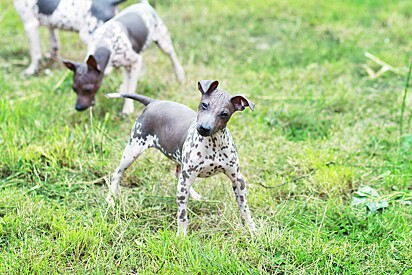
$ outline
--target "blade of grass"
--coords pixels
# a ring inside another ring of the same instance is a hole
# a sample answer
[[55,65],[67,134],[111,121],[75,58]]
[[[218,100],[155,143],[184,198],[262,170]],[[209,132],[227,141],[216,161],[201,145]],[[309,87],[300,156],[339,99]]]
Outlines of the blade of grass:
[[412,68],[412,59],[411,61],[404,89],[403,99],[402,102],[400,119],[399,138],[399,151],[401,148],[403,132],[403,119],[406,103],[406,99],[409,86],[410,79]]

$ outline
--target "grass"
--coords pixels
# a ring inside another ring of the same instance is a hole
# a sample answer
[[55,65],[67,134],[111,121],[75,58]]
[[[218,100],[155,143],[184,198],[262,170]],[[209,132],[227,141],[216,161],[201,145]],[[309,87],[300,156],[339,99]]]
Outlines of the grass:
[[[255,112],[247,110],[234,116],[229,125],[240,154],[242,171],[248,182],[249,204],[260,231],[252,236],[242,225],[229,181],[223,176],[197,180],[196,189],[205,199],[189,202],[190,225],[188,238],[177,238],[174,165],[157,151],[147,151],[128,171],[122,182],[122,193],[116,208],[108,208],[104,200],[107,180],[119,161],[133,122],[143,108],[138,105],[134,115],[124,118],[120,114],[123,101],[104,99],[104,93],[116,91],[123,75],[116,71],[105,78],[92,112],[77,113],[74,109],[75,96],[71,90],[71,76],[61,64],[52,64],[49,74],[43,69],[38,76],[26,79],[19,74],[29,63],[28,43],[20,20],[9,1],[0,1],[0,274],[112,274],[193,273],[216,274],[412,274],[412,208],[404,201],[411,201],[412,160],[411,97],[406,81],[410,62],[412,7],[411,1],[316,1],[312,0],[274,1],[209,1],[207,5],[199,1],[154,1],[156,8],[170,29],[178,55],[186,71],[188,81],[182,86],[176,82],[169,60],[153,45],[144,54],[144,73],[139,82],[137,92],[156,98],[178,101],[195,109],[200,97],[195,85],[199,79],[216,79],[233,94],[242,92],[256,104]],[[372,186],[390,205],[374,215],[350,206],[353,193],[361,185]],[[62,57],[77,60],[84,59],[85,47],[74,33],[61,33]],[[361,65],[366,64],[377,72],[380,67],[364,56],[366,50],[405,73],[387,72],[377,79],[371,79]],[[41,30],[43,53],[47,51],[47,30]]]

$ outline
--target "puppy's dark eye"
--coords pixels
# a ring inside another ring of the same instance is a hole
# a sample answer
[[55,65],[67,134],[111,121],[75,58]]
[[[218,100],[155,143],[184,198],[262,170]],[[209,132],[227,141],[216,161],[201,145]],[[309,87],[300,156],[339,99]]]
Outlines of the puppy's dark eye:
[[208,108],[208,104],[204,102],[203,103],[202,101],[201,106],[203,110],[207,110]]
[[229,117],[229,114],[228,113],[224,111],[224,113],[223,111],[220,115],[221,118],[225,118],[224,119]]

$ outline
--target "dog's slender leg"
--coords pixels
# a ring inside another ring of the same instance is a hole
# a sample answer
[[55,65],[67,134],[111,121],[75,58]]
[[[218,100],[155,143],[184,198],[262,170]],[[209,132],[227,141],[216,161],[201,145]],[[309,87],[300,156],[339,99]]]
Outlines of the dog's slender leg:
[[[113,174],[112,173],[111,184],[109,188],[109,192],[105,200],[111,205],[115,204],[113,198],[117,196],[119,189],[119,184],[124,172],[148,147],[148,145],[141,141],[137,138],[133,138],[133,135],[129,141],[124,150],[122,158],[119,165]],[[136,123],[133,129],[133,133],[139,132]]]
[[189,191],[189,195],[190,195],[192,199],[199,201],[202,197],[202,196],[197,193],[194,189],[193,186],[192,186]]
[[[135,93],[136,87],[137,87],[137,83],[142,65],[143,60],[141,55],[137,55],[137,62],[132,65],[130,69],[126,68],[124,74],[124,79],[122,85],[124,85],[125,86],[121,87],[126,89],[128,93]],[[133,100],[131,99],[126,99],[124,105],[122,112],[123,115],[126,115],[132,113],[134,109]]]
[[49,27],[50,41],[50,49],[51,47],[50,58],[53,60],[57,60],[58,58],[60,46],[59,38],[57,30],[55,28]]
[[[255,231],[256,229],[255,223],[251,217],[251,214],[248,205],[247,200],[246,187],[246,183],[244,178],[240,172],[235,172],[233,173],[226,173],[228,177],[229,177],[233,184],[233,188],[236,198],[240,213],[240,214],[242,218],[248,225],[251,231]],[[238,171],[238,168],[236,168],[236,171]]]
[[[192,186],[189,191],[189,195],[193,198],[192,199],[196,200],[200,200],[202,196],[197,193],[193,188],[193,186]],[[179,180],[179,178],[181,171],[181,165],[179,164],[177,164],[176,169],[176,176]]]
[[158,45],[165,54],[169,55],[170,58],[174,67],[176,77],[179,82],[183,82],[185,79],[185,75],[184,70],[179,61],[175,52],[171,38],[168,30],[166,26],[161,19],[159,19],[158,26],[156,30],[156,38],[155,40]]
[[[131,73],[129,69],[128,68],[124,68],[123,75],[124,73],[123,81],[120,87],[121,92],[134,93],[134,91],[129,91],[128,89],[131,77],[130,75]],[[134,102],[130,99],[125,99],[124,106],[123,104],[122,114],[125,115],[132,113],[134,108],[133,103]]]
[[187,210],[189,190],[191,189],[191,186],[195,179],[196,179],[197,175],[193,174],[189,175],[186,171],[182,171],[179,176],[177,188],[177,203],[178,207],[177,218],[177,222],[178,226],[177,235],[181,235],[185,236],[187,232],[188,227],[188,223]]
[[123,69],[123,80],[118,90],[118,93],[122,94],[123,93],[128,93],[129,91],[127,89],[128,84],[126,79],[130,78],[129,77],[128,72],[126,69]]
[[32,16],[28,18],[22,18],[24,23],[24,27],[29,40],[30,48],[31,62],[28,68],[23,71],[23,75],[30,76],[36,73],[38,69],[40,60],[41,58],[41,53],[39,33],[38,29],[39,25],[39,21],[35,18],[31,18]]

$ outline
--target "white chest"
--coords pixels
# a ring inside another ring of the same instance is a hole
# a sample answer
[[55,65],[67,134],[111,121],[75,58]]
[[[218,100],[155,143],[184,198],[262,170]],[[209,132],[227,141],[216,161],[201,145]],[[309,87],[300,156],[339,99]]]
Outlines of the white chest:
[[238,165],[238,156],[235,145],[231,137],[230,133],[227,129],[212,136],[208,137],[202,137],[197,133],[196,129],[192,129],[189,133],[188,137],[183,147],[182,158],[182,169],[190,173],[194,173],[201,177],[209,177],[223,172],[225,173],[229,171],[231,172],[237,169]]

